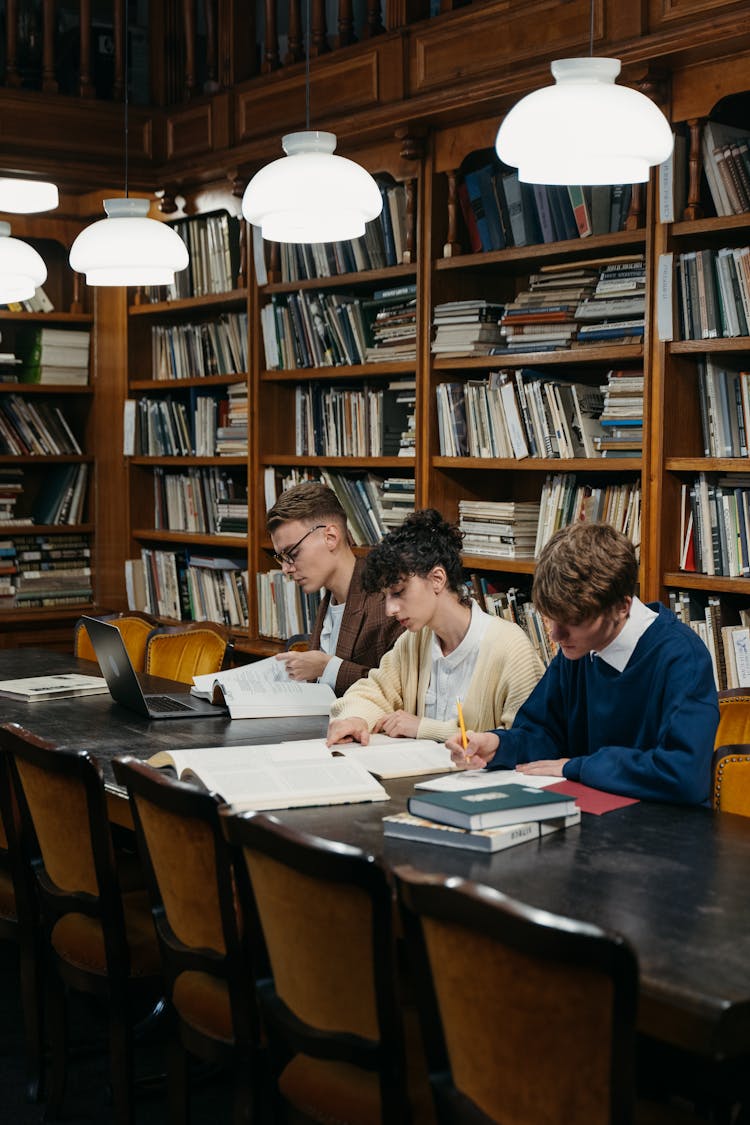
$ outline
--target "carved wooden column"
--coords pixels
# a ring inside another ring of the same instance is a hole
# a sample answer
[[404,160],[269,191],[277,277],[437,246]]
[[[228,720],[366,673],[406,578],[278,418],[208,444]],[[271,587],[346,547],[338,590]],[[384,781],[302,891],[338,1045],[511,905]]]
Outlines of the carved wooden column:
[[[246,287],[250,275],[249,264],[249,249],[248,224],[243,215],[240,215],[239,252],[238,274],[236,280],[236,288],[241,289]],[[232,195],[236,198],[242,200],[247,183],[246,179],[235,173],[230,178],[232,186]]]
[[[405,203],[406,217],[405,246],[402,260],[405,265],[416,261],[417,196],[417,177],[405,180]],[[396,131],[396,135],[401,141],[400,156],[404,159],[421,162],[424,156],[424,137],[413,133],[407,127]]]
[[7,0],[6,11],[6,65],[5,86],[15,88],[20,87],[22,79],[17,65],[18,31],[18,7],[17,0]]
[[458,236],[458,213],[459,205],[457,189],[457,170],[451,170],[446,173],[448,193],[447,198],[447,238],[443,248],[443,256],[447,258],[456,256],[461,253],[462,249]]
[[275,283],[281,281],[280,254],[280,243],[271,240],[270,245],[270,255],[267,268],[267,277],[269,283]]
[[688,167],[689,175],[687,200],[682,218],[686,220],[694,220],[702,218],[704,213],[700,201],[700,180],[702,167],[701,150],[703,119],[690,119],[687,123],[689,130],[689,150]]
[[69,312],[74,313],[83,313],[82,294],[82,288],[84,283],[82,275],[75,271],[72,271],[73,285],[72,297],[70,305]]
[[645,196],[644,185],[641,183],[636,183],[632,185],[631,198],[627,216],[624,225],[624,230],[634,230],[638,229],[644,225]]
[[58,85],[55,75],[55,0],[43,0],[43,55],[42,78],[42,92],[47,93],[58,93]]
[[330,51],[327,34],[325,0],[313,0],[311,18],[311,48],[310,52],[312,57],[317,57]]
[[285,66],[303,60],[305,55],[302,31],[301,10],[300,0],[289,0],[288,19],[288,50],[284,60]]
[[206,37],[206,78],[203,85],[203,92],[207,94],[214,93],[219,89],[217,61],[217,34],[215,0],[206,0],[205,7]]
[[127,31],[124,18],[124,0],[114,0],[113,17],[114,65],[113,88],[113,99],[117,101],[124,100],[125,84],[126,78],[124,64],[124,55],[125,37]]
[[265,37],[264,56],[261,68],[261,73],[267,73],[278,69],[281,65],[279,52],[278,37],[278,25],[276,7],[276,0],[265,0]]
[[91,0],[80,0],[79,50],[80,54],[79,77],[79,96],[84,97],[92,97],[94,93],[94,88],[91,78]]
[[194,0],[183,0],[183,24],[185,59],[184,84],[184,98],[189,101],[196,89],[195,46],[195,38],[196,34],[195,23]]
[[353,11],[352,0],[339,0],[338,27],[338,46],[343,47],[355,43],[353,16]]
[[367,9],[366,20],[362,34],[363,38],[370,38],[383,33],[385,29],[382,22],[380,5],[379,0],[367,0]]

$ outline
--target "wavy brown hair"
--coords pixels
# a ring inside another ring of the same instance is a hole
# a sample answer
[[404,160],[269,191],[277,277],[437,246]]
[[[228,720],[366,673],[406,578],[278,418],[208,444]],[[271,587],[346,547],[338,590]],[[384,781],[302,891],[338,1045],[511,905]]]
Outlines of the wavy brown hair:
[[539,612],[555,621],[573,625],[592,619],[622,603],[624,599],[635,594],[638,581],[638,566],[632,541],[608,524],[582,522],[560,529],[544,547],[540,555],[533,580],[532,599]]

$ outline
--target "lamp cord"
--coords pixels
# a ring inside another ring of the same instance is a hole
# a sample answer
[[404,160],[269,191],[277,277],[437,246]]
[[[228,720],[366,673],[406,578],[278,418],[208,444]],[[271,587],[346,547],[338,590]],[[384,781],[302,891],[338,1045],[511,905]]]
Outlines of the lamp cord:
[[310,11],[311,9],[310,0],[306,0],[305,11],[306,26],[305,31],[305,102],[306,124],[306,130],[310,131],[310,40],[311,36],[310,19]]
[[594,0],[591,0],[590,7],[590,57],[593,57],[594,24]]
[[128,18],[128,2],[125,0],[124,9],[124,20],[125,24],[124,35],[124,164],[125,198],[128,199],[129,152],[129,52],[128,41],[129,37]]

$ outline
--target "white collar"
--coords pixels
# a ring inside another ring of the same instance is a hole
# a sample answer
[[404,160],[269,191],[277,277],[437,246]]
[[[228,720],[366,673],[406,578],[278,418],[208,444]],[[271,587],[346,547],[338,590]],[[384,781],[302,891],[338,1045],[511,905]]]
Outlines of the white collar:
[[628,617],[622,630],[609,645],[597,652],[592,652],[592,657],[597,656],[619,672],[624,671],[641,637],[657,617],[656,613],[634,596],[632,600]]

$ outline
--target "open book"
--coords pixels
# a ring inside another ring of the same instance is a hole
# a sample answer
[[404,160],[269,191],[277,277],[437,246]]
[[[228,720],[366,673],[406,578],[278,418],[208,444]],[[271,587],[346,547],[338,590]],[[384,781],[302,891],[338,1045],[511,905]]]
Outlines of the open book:
[[190,693],[218,704],[225,703],[232,719],[260,718],[286,716],[328,715],[336,694],[328,684],[299,682],[291,680],[287,675],[285,663],[272,657],[254,663],[220,672],[195,677]]
[[159,752],[147,760],[154,767],[173,767],[181,779],[197,781],[236,807],[266,809],[387,799],[387,794],[371,775],[388,778],[452,769],[448,751],[440,744],[426,740],[392,739],[384,736],[373,736],[374,744],[366,748],[353,743],[327,747],[324,739],[304,740],[254,746],[205,748]]
[[0,681],[0,696],[25,702],[33,702],[106,693],[109,691],[106,681],[102,678],[74,673],[64,673],[10,680]]

